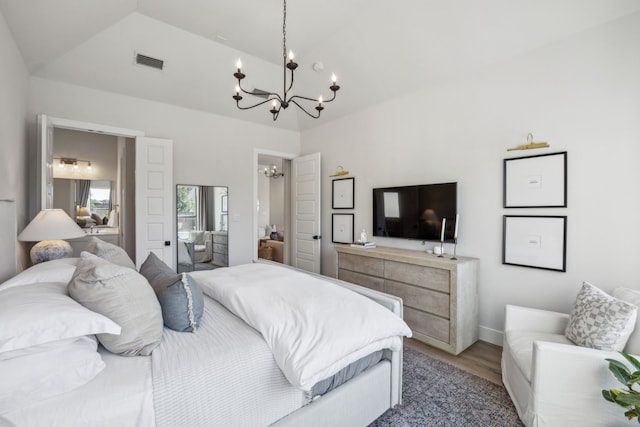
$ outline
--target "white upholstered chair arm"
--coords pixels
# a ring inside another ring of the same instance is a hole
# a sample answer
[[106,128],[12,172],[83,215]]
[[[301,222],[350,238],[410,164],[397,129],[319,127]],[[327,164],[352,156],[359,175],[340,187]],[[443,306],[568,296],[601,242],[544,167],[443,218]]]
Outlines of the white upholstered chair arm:
[[542,332],[564,334],[569,317],[568,314],[550,311],[511,305],[506,305],[505,314],[505,332],[513,330],[538,331]]
[[534,417],[532,426],[569,426],[588,425],[599,426],[628,425],[623,409],[614,404],[605,401],[601,394],[601,389],[622,388],[622,384],[618,383],[609,372],[606,358],[623,359],[619,353],[550,342],[535,341],[533,349],[531,379],[531,411],[538,415]]

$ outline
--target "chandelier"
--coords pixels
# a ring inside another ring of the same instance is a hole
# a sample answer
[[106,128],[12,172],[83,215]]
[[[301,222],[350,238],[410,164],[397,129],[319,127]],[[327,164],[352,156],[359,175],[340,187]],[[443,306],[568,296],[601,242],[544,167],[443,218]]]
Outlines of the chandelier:
[[264,175],[268,178],[272,178],[276,179],[282,176],[284,176],[284,172],[278,172],[277,169],[276,165],[272,165],[271,169],[269,170],[268,168],[264,168]]
[[[320,117],[321,112],[324,108],[323,104],[333,101],[336,96],[336,92],[341,88],[336,83],[337,80],[335,74],[332,74],[332,85],[329,87],[332,92],[332,98],[324,101],[321,95],[318,99],[297,95],[290,95],[294,80],[294,72],[298,65],[294,60],[293,52],[290,50],[287,59],[286,32],[286,0],[283,3],[283,94],[256,90],[249,92],[242,87],[241,82],[246,76],[241,70],[242,64],[239,58],[237,65],[237,72],[233,74],[237,81],[234,98],[236,101],[237,107],[241,110],[246,110],[254,108],[269,102],[271,102],[271,106],[270,113],[272,113],[274,122],[278,118],[280,111],[289,107],[290,104],[294,104],[309,116],[316,119]],[[264,96],[268,99],[249,106],[241,106],[240,102],[243,98],[240,93],[243,93],[256,96]],[[318,104],[315,106],[316,114],[310,112],[302,105],[303,101],[306,105],[310,102]],[[290,72],[290,78],[287,80],[287,68]]]

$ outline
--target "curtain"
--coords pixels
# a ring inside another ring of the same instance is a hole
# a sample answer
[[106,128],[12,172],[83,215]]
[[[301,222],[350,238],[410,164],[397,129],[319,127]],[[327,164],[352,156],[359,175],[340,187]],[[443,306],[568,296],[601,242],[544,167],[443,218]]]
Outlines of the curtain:
[[76,180],[76,201],[79,207],[87,207],[89,199],[91,180]]
[[207,206],[209,202],[209,196],[207,190],[205,186],[198,186],[198,195],[197,218],[197,230],[208,230]]

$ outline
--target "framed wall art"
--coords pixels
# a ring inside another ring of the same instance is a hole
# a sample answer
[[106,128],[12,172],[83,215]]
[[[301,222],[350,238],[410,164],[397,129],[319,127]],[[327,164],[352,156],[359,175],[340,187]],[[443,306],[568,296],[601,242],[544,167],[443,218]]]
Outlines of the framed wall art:
[[552,270],[566,272],[566,238],[567,216],[528,216],[506,215],[503,218],[503,256],[502,263],[512,265]]
[[503,199],[505,208],[534,208],[567,207],[567,152],[559,152],[532,156],[504,159]]
[[336,179],[332,181],[332,209],[354,209],[354,183],[355,179],[353,177],[349,178]]
[[348,243],[350,244],[354,242],[354,214],[332,214],[332,243]]

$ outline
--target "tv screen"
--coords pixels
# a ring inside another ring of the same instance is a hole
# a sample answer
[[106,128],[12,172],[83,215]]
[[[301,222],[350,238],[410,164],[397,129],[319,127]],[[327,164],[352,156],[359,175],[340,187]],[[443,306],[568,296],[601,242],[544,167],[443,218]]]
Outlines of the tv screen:
[[446,217],[445,228],[445,241],[453,241],[456,215],[457,211],[457,183],[447,183],[381,188],[373,189],[373,236],[392,237],[436,241],[440,241],[442,228],[442,220]]

